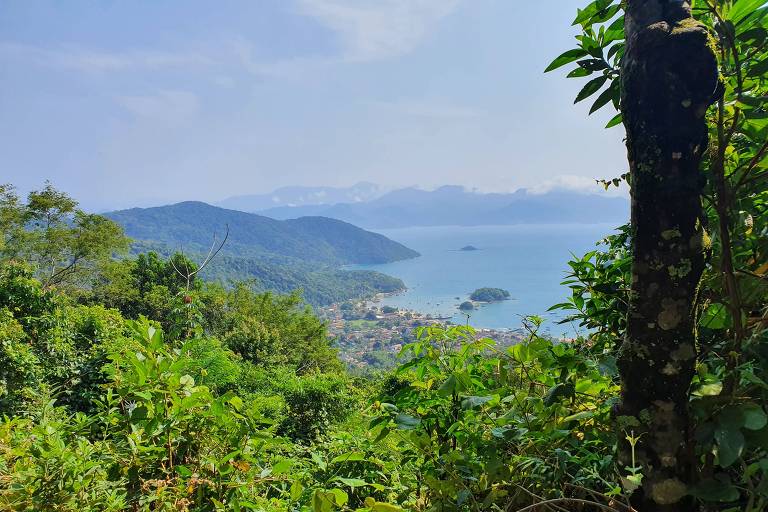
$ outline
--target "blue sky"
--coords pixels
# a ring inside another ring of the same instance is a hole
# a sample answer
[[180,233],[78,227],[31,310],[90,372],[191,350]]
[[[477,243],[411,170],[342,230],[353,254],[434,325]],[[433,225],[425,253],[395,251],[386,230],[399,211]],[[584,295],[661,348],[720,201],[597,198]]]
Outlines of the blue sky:
[[586,188],[594,177],[614,177],[626,169],[622,127],[604,131],[610,111],[587,117],[588,104],[571,104],[581,82],[564,78],[564,73],[541,73],[549,61],[572,44],[574,14],[579,0],[3,0],[0,4],[0,182],[12,182],[24,193],[48,180],[78,198],[85,207],[97,210],[191,199],[214,201],[232,195],[265,192],[284,185],[347,185],[367,180],[389,187],[458,184],[489,191],[508,191],[523,187],[563,185]]

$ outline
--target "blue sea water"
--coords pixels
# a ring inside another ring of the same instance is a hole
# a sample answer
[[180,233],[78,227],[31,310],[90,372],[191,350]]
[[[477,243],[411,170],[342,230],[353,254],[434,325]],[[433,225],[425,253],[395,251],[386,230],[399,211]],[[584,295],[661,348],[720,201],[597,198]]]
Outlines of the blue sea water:
[[[564,301],[571,291],[561,284],[568,269],[567,262],[572,254],[581,255],[595,248],[596,242],[612,232],[615,226],[606,224],[571,224],[567,225],[536,225],[449,227],[419,227],[378,231],[386,236],[420,252],[421,258],[379,265],[357,265],[352,268],[376,270],[402,279],[408,288],[405,293],[385,298],[382,304],[451,318],[454,323],[467,323],[467,317],[458,310],[458,305],[467,299],[472,290],[482,287],[499,287],[509,291],[513,299],[502,302],[484,305],[470,313],[469,323],[476,328],[520,328],[522,315],[536,314],[546,318],[546,328],[550,334],[561,336],[575,335],[576,327],[568,324],[559,325],[555,322],[565,316],[562,312],[546,312],[551,305]],[[477,247],[478,251],[460,251],[466,245]]]

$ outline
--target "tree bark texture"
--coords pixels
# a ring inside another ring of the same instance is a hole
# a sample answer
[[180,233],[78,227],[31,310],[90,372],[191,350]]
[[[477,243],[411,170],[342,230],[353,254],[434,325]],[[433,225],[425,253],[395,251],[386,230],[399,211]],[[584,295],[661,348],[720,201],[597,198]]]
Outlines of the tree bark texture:
[[[689,2],[676,0],[627,0],[625,23],[627,47],[622,63],[622,111],[627,134],[628,159],[631,172],[633,253],[632,280],[626,336],[618,356],[622,385],[621,400],[615,411],[619,438],[619,463],[622,471],[634,461],[643,474],[642,484],[631,496],[632,505],[640,512],[695,510],[688,492],[693,479],[694,461],[688,410],[689,391],[697,356],[695,333],[694,303],[704,264],[701,194],[704,183],[699,164],[708,142],[705,114],[719,90],[718,65],[709,31],[691,17]],[[628,434],[639,440],[634,448],[625,438]]]

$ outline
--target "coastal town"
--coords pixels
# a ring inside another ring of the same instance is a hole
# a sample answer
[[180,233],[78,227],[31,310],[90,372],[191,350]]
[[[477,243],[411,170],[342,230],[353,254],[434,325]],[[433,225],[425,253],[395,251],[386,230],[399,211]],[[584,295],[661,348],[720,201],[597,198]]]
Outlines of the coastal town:
[[[330,335],[335,338],[335,345],[339,350],[341,359],[353,370],[380,369],[394,366],[398,360],[398,355],[405,344],[415,340],[415,331],[420,327],[438,324],[443,325],[451,325],[451,319],[385,305],[381,305],[382,296],[378,296],[370,300],[350,301],[321,308],[317,314],[327,322]],[[525,337],[522,329],[477,329],[477,336],[492,338],[500,346],[508,346],[518,343]]]

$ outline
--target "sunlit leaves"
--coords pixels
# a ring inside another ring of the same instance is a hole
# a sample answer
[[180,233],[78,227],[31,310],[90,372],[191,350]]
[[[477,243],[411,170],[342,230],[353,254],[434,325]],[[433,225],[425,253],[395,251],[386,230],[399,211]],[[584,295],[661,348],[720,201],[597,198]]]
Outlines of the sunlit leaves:
[[581,58],[587,55],[587,52],[581,49],[574,49],[565,52],[554,60],[552,62],[544,71],[547,72],[557,69],[563,66],[576,61]]
[[[585,84],[577,95],[574,103],[578,103],[598,93],[608,82],[608,86],[597,98],[589,110],[591,114],[610,103],[618,109],[620,105],[620,89],[618,83],[619,64],[623,53],[623,16],[618,16],[622,9],[620,3],[609,0],[595,0],[583,9],[579,10],[573,25],[581,25],[582,33],[577,36],[578,47],[567,51],[554,60],[544,72],[551,71],[576,61],[577,66],[567,74],[568,78],[583,78],[600,72],[600,76],[591,79]],[[620,119],[614,118],[605,128],[620,124]],[[591,58],[580,59],[586,56]]]
[[[536,334],[543,326],[543,318],[531,317],[524,320],[532,334],[523,342],[501,350],[490,340],[478,337],[472,329],[464,327],[422,329],[418,340],[405,352],[413,357],[397,373],[408,380],[409,385],[392,396],[382,397],[379,407],[380,415],[369,424],[380,442],[400,441],[402,448],[411,451],[428,489],[428,496],[437,503],[491,500],[485,482],[502,487],[517,478],[504,469],[496,454],[507,452],[516,453],[512,463],[516,472],[540,479],[543,486],[552,486],[555,478],[568,478],[548,462],[541,461],[537,453],[541,450],[561,454],[557,467],[567,467],[583,481],[590,481],[589,471],[611,470],[603,454],[582,452],[577,456],[581,439],[596,440],[610,434],[598,426],[606,418],[616,389],[609,372],[605,372],[598,360],[567,344],[560,344]],[[610,447],[609,443],[594,446],[598,451]],[[510,499],[499,496],[500,503],[508,503]],[[536,476],[530,474],[532,466],[537,467]]]
[[620,88],[618,80],[614,80],[607,89],[605,89],[595,101],[588,114],[592,114],[610,102],[613,102],[614,106],[618,107],[620,96]]
[[577,103],[587,98],[595,93],[605,84],[608,79],[608,76],[601,76],[596,78],[589,81],[582,89],[577,95],[574,103]]

